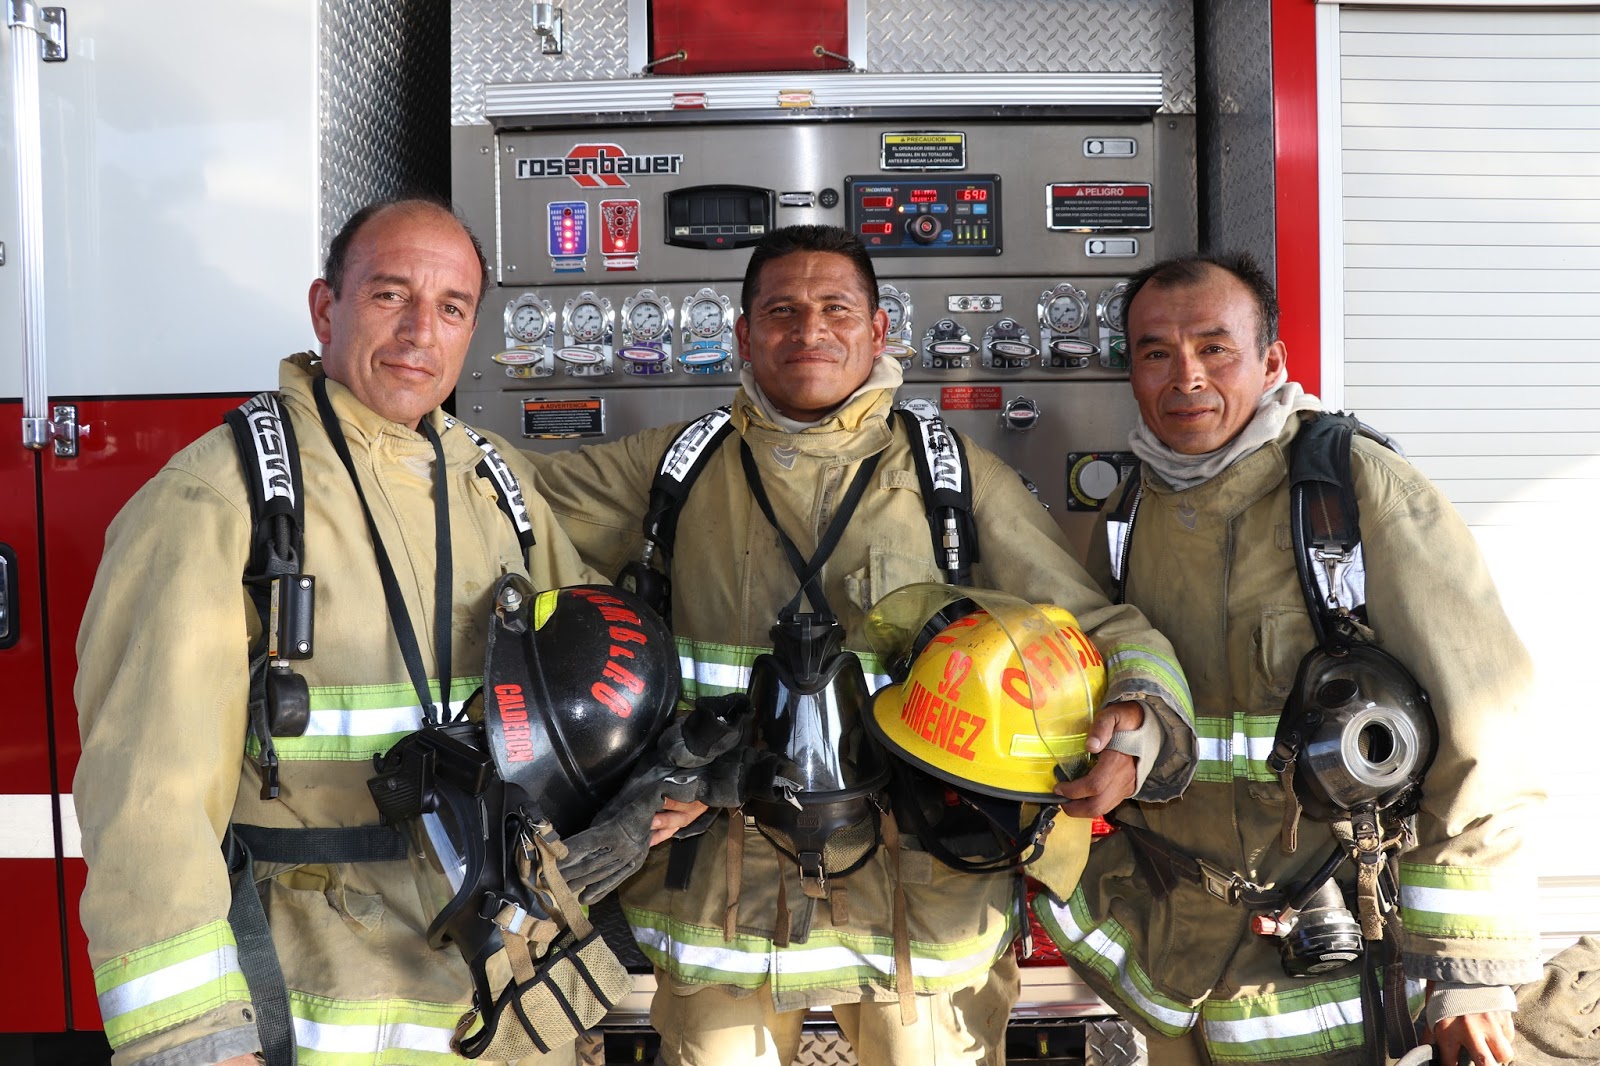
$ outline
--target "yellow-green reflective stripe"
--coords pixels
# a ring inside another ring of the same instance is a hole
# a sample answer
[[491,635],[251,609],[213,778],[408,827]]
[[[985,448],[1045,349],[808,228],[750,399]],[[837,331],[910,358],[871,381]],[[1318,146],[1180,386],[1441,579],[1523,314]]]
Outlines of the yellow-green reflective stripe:
[[[684,699],[746,691],[749,685],[751,669],[757,657],[770,652],[772,648],[724,644],[678,637],[676,641],[678,647]],[[865,673],[869,690],[875,691],[890,681],[876,656],[870,653],[856,652]]]
[[[745,935],[725,942],[721,930],[702,928],[676,921],[663,914],[627,909],[634,936],[648,957],[683,980],[757,987],[770,981],[776,991],[806,987],[829,987],[866,979],[890,987],[895,975],[893,938],[813,930],[806,943],[775,949],[770,939]],[[912,987],[922,993],[964,987],[990,968],[1011,941],[1014,931],[1009,921],[984,934],[946,945],[911,941]]]
[[1079,890],[1064,904],[1059,904],[1043,892],[1034,898],[1034,912],[1055,942],[1077,962],[1094,970],[1104,979],[1115,986],[1126,1007],[1137,1013],[1151,1026],[1168,1037],[1179,1037],[1192,1028],[1198,1016],[1197,1010],[1156,991],[1149,976],[1131,953],[1129,933],[1113,919],[1095,924],[1089,916],[1086,900]]
[[1230,719],[1211,717],[1197,717],[1194,723],[1197,735],[1197,764],[1195,780],[1216,783],[1232,782],[1237,777],[1259,782],[1275,782],[1278,778],[1265,763],[1272,750],[1278,720],[1277,716],[1238,714]]
[[[290,1002],[299,1060],[305,1066],[356,1066],[360,1064],[441,1064],[460,1061],[448,1045],[455,1026],[466,1007],[406,1000],[367,1002],[335,1000],[290,990]],[[508,1013],[506,1022],[516,1025],[515,1018]]]
[[1137,679],[1153,681],[1163,689],[1171,704],[1186,718],[1193,718],[1193,699],[1185,677],[1175,660],[1148,647],[1130,644],[1118,644],[1113,646],[1107,658],[1110,686],[1114,688],[1120,681]]
[[[419,728],[424,718],[413,687],[408,684],[394,684],[316,687],[310,690],[311,711],[306,732],[300,737],[275,738],[274,745],[281,761],[365,761],[375,753],[386,751],[398,740]],[[450,709],[459,710],[482,682],[479,677],[452,679]],[[246,750],[253,757],[259,753],[259,744],[253,736],[247,739]],[[430,681],[430,693],[437,698],[438,681]]]
[[218,921],[101,964],[94,972],[101,1015],[109,1040],[117,1046],[201,1014],[228,1001],[249,1002],[249,990],[239,969],[234,941],[226,922]]
[[1476,868],[1448,867],[1402,862],[1400,866],[1401,904],[1406,932],[1427,936],[1522,938],[1536,935],[1526,903],[1533,891],[1530,876]]
[[[1332,1051],[1363,1046],[1365,1037],[1360,996],[1360,976],[1356,975],[1299,986],[1274,993],[1224,1000],[1209,1000],[1202,1006],[1203,1030],[1209,1055],[1216,1062],[1270,1062],[1288,1058],[1307,1058]],[[1407,981],[1407,998],[1413,1012],[1420,1007],[1423,990],[1421,982]]]

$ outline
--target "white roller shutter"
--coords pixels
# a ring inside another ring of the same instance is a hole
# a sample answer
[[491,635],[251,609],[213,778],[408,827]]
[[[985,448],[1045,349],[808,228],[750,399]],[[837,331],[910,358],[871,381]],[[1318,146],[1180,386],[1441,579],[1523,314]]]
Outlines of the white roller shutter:
[[1341,7],[1321,10],[1320,41],[1325,399],[1397,436],[1415,463],[1447,492],[1480,537],[1508,609],[1539,664],[1544,717],[1527,723],[1526,741],[1544,768],[1553,799],[1538,858],[1544,883],[1544,928],[1552,938],[1600,929],[1600,860],[1593,847],[1592,812],[1600,803],[1600,685],[1600,419],[1600,10]]

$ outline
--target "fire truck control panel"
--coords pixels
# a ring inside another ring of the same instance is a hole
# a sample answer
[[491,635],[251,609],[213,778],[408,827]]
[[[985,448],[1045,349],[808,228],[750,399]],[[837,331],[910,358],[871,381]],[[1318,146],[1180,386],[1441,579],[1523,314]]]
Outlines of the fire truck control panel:
[[[900,399],[929,401],[957,429],[1017,467],[1057,515],[1090,510],[1113,488],[1136,412],[1128,386],[1121,292],[1130,272],[1195,245],[1194,130],[1190,116],[1157,114],[1152,106],[1017,113],[990,107],[931,129],[915,108],[871,107],[870,116],[786,114],[782,123],[672,109],[619,125],[548,124],[538,113],[491,113],[491,125],[457,131],[454,196],[477,232],[491,238],[496,280],[457,394],[458,411],[474,422],[546,449],[577,446],[696,416],[731,399],[741,363],[734,332],[748,248],[777,227],[827,223],[857,234],[873,258],[888,324],[887,351],[905,370]],[[524,104],[539,86],[522,86]]]

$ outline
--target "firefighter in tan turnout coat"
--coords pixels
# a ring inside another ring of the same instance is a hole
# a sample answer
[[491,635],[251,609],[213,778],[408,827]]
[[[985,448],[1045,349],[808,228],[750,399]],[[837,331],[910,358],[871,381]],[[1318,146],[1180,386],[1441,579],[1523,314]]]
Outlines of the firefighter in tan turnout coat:
[[[853,236],[828,227],[795,227],[769,236],[750,259],[737,334],[747,366],[731,411],[734,431],[713,454],[682,508],[672,569],[672,616],[688,695],[745,691],[756,656],[774,649],[769,631],[800,585],[772,525],[758,506],[739,454],[746,445],[779,527],[807,557],[823,541],[863,463],[878,462],[821,573],[821,594],[844,625],[844,646],[860,653],[873,688],[885,680],[864,636],[865,609],[901,585],[941,580],[907,431],[890,409],[901,376],[898,361],[880,358],[887,328],[870,262]],[[653,848],[649,864],[621,889],[625,912],[660,981],[652,1009],[665,1063],[786,1063],[795,1055],[805,1008],[829,1005],[864,1063],[998,1062],[1018,980],[1010,946],[1019,922],[1017,875],[958,873],[938,863],[903,831],[897,848],[877,846],[859,869],[831,880],[826,899],[808,898],[794,863],[737,814],[718,818],[701,838],[687,887],[671,887],[667,848]],[[988,453],[967,446],[980,554],[973,583],[1067,607],[1105,654],[1111,678],[1090,749],[1117,738],[1090,776],[1071,783],[1068,815],[1091,816],[1134,792],[1153,801],[1171,798],[1187,784],[1191,749],[1187,690],[1164,642],[1134,609],[1111,606],[1068,552],[1059,530],[1013,472]],[[612,575],[637,555],[652,478],[677,426],[539,458],[541,490],[588,562]],[[657,838],[670,834],[697,812],[664,811],[657,819]],[[904,892],[905,935],[895,937],[896,882]],[[913,993],[915,1023],[904,1025],[899,992]]]
[[[1332,849],[1331,824],[1302,818],[1293,855],[1281,846],[1285,794],[1266,760],[1300,659],[1316,645],[1291,546],[1287,456],[1318,402],[1284,379],[1284,345],[1276,339],[1277,307],[1270,283],[1248,259],[1161,263],[1132,280],[1128,308],[1132,385],[1143,417],[1131,440],[1144,466],[1130,544],[1116,556],[1126,595],[1173,641],[1193,686],[1200,757],[1194,783],[1182,797],[1165,804],[1133,802],[1117,813],[1128,824],[1149,829],[1165,846],[1210,863],[1221,879],[1281,887],[1306,878]],[[1379,646],[1404,664],[1431,697],[1439,748],[1424,780],[1413,844],[1399,855],[1400,946],[1413,1009],[1429,983],[1425,1020],[1447,1063],[1463,1049],[1477,1066],[1510,1062],[1515,985],[1539,974],[1531,875],[1523,836],[1543,797],[1524,757],[1532,708],[1530,659],[1508,622],[1471,532],[1442,493],[1400,456],[1358,435],[1350,456],[1366,571],[1367,620]],[[1152,1064],[1203,1062],[1341,1064],[1369,1062],[1357,965],[1301,978],[1286,975],[1276,938],[1251,931],[1252,909],[1182,877],[1165,893],[1149,869],[1164,864],[1119,833],[1094,850],[1079,889],[1069,899],[1035,907],[1093,988],[1151,1035]],[[1112,550],[1101,535],[1090,564],[1113,589]],[[1351,890],[1349,863],[1337,878]]]

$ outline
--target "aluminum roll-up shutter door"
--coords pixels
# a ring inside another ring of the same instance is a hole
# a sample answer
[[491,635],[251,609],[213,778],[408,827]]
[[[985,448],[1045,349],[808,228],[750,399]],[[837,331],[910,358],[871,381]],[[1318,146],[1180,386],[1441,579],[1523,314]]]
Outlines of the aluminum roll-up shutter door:
[[[1600,928],[1600,859],[1571,842],[1592,838],[1592,813],[1600,799],[1600,723],[1592,677],[1600,652],[1600,294],[1600,9],[1343,8],[1323,11],[1323,70],[1336,39],[1338,71],[1336,113],[1324,102],[1324,142],[1334,134],[1338,190],[1324,190],[1325,278],[1341,278],[1325,339],[1334,340],[1330,398],[1399,438],[1414,462],[1444,489],[1473,527],[1494,569],[1503,599],[1539,666],[1544,717],[1528,723],[1526,737],[1552,796],[1539,855],[1545,930],[1552,937]],[[1335,176],[1333,159],[1323,161],[1324,180]]]

